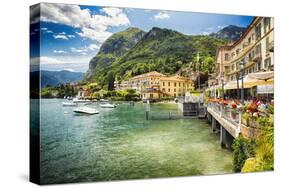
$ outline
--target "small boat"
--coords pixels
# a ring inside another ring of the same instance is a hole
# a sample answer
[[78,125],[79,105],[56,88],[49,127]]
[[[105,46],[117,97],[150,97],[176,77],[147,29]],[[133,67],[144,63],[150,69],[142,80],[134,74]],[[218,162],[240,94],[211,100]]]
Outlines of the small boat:
[[108,104],[100,104],[100,107],[105,108],[115,108],[116,106],[117,105],[106,103]]
[[69,102],[63,102],[62,105],[65,106],[77,106],[77,103]]
[[100,99],[100,102],[108,102],[108,100],[106,99]]
[[87,103],[91,101],[87,99],[83,99],[75,98],[73,99],[73,103]]
[[98,113],[100,112],[95,109],[87,107],[80,107],[73,109],[73,112],[78,113],[88,114],[91,115],[96,114],[100,114]]

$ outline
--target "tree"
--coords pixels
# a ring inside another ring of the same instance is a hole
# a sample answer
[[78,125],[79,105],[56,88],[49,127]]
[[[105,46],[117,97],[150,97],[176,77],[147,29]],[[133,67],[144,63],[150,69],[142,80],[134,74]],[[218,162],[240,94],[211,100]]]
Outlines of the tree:
[[111,70],[108,74],[108,90],[111,91],[114,89],[114,83],[115,79],[114,74]]
[[201,71],[204,72],[210,72],[210,73],[214,72],[215,66],[215,61],[213,57],[207,56],[209,57],[204,58],[203,63],[202,61]]

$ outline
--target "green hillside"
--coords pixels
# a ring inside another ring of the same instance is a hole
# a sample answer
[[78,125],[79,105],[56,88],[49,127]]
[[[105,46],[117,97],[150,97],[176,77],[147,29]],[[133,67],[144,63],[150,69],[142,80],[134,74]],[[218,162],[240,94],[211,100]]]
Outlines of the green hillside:
[[[122,32],[114,34],[110,39],[108,39],[102,47],[99,54],[90,62],[89,76],[88,79],[97,81],[102,85],[106,85],[113,80],[119,80],[126,79],[132,76],[155,70],[168,75],[174,74],[182,68],[189,66],[192,61],[195,61],[197,52],[200,52],[200,59],[202,62],[201,71],[213,71],[214,63],[213,59],[215,55],[217,47],[225,43],[223,40],[214,38],[214,37],[203,35],[193,36],[189,35],[185,35],[179,32],[167,29],[163,29],[154,27],[148,32],[144,34],[134,45],[129,41],[132,40],[136,41],[134,32],[129,35],[131,29],[128,29]],[[124,41],[124,32],[126,33],[126,42],[118,42],[119,40]],[[120,44],[118,48],[114,48],[115,44],[116,43]],[[204,65],[204,61],[211,65]],[[136,31],[135,27],[132,31]]]

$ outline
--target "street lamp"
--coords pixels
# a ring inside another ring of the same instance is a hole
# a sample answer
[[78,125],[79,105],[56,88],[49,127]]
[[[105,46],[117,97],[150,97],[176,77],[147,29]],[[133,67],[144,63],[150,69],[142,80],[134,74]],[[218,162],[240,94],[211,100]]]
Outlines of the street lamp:
[[199,92],[201,88],[200,87],[200,64],[199,59],[200,61],[199,51],[197,54],[197,59],[198,73],[198,86]]
[[224,76],[222,72],[221,76],[222,88],[222,99],[226,99],[224,97]]
[[244,68],[245,62],[243,59],[240,63],[241,78],[241,104],[244,104],[244,79],[243,81],[244,73]]
[[238,71],[236,74],[237,84],[237,99],[240,99],[240,95],[239,86],[239,81],[240,77],[239,79],[240,75]]

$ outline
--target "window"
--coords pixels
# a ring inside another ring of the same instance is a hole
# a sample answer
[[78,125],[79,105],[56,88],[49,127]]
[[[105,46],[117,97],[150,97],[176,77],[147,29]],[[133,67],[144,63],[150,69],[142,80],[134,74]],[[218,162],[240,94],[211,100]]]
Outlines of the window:
[[225,55],[225,61],[228,61],[229,59],[229,54],[227,52]]
[[269,37],[267,37],[266,40],[266,53],[270,52],[269,51]]
[[271,26],[270,25],[270,18],[269,17],[265,17],[263,20],[264,28],[264,33],[268,32],[269,31]]
[[261,37],[261,24],[258,24],[255,29],[255,34],[256,40],[259,40]]
[[260,60],[257,64],[257,71],[260,71],[261,69],[261,62]]
[[170,86],[170,82],[168,82],[168,86]]
[[163,88],[162,91],[165,92],[165,88]]
[[260,56],[261,54],[261,44],[258,44],[255,49],[255,54],[256,56]]
[[165,82],[163,82],[163,86],[165,86]]
[[248,40],[248,44],[251,44],[251,37],[249,37]]
[[174,97],[176,97],[176,93],[175,92]]
[[248,58],[250,62],[252,59],[252,54],[251,51],[248,55]]
[[235,65],[233,63],[232,67],[232,71],[236,70],[235,69]]
[[236,55],[238,55],[240,51],[240,49],[237,49],[236,51]]
[[168,92],[170,92],[170,88],[168,88]]
[[178,86],[177,85],[175,81],[174,83],[174,87]]
[[179,87],[181,87],[181,83],[179,83]]
[[264,60],[264,67],[267,68],[271,66],[271,58],[268,58]]

